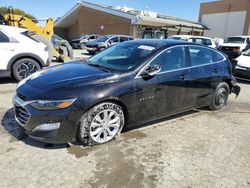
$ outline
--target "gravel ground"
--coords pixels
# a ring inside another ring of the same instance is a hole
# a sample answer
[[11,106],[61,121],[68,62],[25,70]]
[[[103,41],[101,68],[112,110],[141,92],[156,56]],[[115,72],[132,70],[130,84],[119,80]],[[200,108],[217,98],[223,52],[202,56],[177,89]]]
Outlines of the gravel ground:
[[56,145],[48,145],[32,140],[21,133],[15,122],[12,107],[12,97],[17,84],[10,79],[0,78],[0,139],[0,187],[85,187],[106,187],[110,188],[127,187],[131,188],[142,187],[213,187],[250,187],[250,95],[250,83],[239,83],[243,90],[237,99],[231,96],[227,107],[219,112],[212,112],[205,109],[194,110],[190,112],[156,122],[147,124],[141,127],[122,134],[120,138],[105,145],[90,147],[81,147],[79,143]]

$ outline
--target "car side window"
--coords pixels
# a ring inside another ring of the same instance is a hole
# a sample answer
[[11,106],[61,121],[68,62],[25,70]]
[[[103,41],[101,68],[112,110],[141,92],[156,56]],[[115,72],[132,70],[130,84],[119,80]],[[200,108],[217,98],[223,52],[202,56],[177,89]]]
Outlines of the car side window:
[[10,42],[9,37],[2,32],[0,30],[0,43],[3,43]]
[[128,41],[128,37],[120,37],[120,42]]
[[119,41],[118,37],[115,37],[110,40],[114,43],[120,42]]
[[217,52],[213,51],[213,62],[218,62],[223,60],[224,58],[224,56]]
[[250,42],[249,38],[247,38],[246,43],[249,44]]
[[193,46],[189,46],[189,51],[191,59],[191,62],[192,66],[197,66],[206,64],[213,63],[213,51],[205,48]]
[[162,53],[151,62],[151,65],[160,65],[161,67],[161,72],[177,70],[186,67],[185,58],[185,48],[183,47],[176,47],[168,49]]
[[95,39],[95,36],[91,36],[90,39]]

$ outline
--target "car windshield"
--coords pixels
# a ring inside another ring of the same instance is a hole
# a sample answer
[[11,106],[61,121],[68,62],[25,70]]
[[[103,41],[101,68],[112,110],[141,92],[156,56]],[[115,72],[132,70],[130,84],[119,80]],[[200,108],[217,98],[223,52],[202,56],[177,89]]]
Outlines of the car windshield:
[[245,56],[250,56],[250,49],[249,49],[242,54]]
[[111,70],[124,72],[135,68],[145,61],[147,58],[151,57],[158,48],[160,48],[155,45],[149,45],[137,43],[126,42],[119,44],[109,48],[98,54],[89,59],[88,62],[89,65],[101,67],[106,68]]
[[79,38],[82,40],[82,39],[86,39],[90,36],[88,35],[83,35]]
[[228,43],[232,43],[241,44],[245,43],[245,38],[241,37],[228,37],[225,42]]
[[104,42],[111,38],[113,36],[104,36],[96,40],[98,42]]

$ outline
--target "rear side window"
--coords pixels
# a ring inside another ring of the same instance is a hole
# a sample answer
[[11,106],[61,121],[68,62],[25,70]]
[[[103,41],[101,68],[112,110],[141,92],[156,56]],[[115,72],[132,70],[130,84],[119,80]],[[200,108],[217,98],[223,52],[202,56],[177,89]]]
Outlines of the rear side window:
[[9,37],[2,32],[0,30],[0,42],[3,43],[10,42]]
[[128,37],[120,37],[120,42],[128,41]]
[[198,38],[192,38],[193,42],[195,42],[199,44],[202,44],[207,46],[212,45],[212,43],[210,39]]
[[167,71],[172,71],[187,67],[186,66],[185,59],[185,48],[183,47],[174,47],[176,48],[172,48],[165,51],[161,54],[154,60],[152,61],[151,65],[161,65],[161,70],[162,72]]
[[191,46],[190,48],[189,46],[189,51],[191,59],[191,62],[192,66],[196,66],[201,65],[208,64],[221,61],[224,59],[224,56],[217,52],[209,49],[199,47]]
[[212,63],[213,61],[213,51],[208,49],[199,47],[191,46],[189,48],[190,58],[191,56],[191,62],[192,66],[196,66]]
[[223,60],[224,58],[224,56],[217,52],[213,51],[213,62],[218,62]]

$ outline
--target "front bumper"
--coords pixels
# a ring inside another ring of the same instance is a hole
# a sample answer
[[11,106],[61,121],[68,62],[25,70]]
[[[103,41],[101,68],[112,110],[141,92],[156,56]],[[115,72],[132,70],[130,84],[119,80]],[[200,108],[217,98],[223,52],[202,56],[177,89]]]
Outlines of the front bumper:
[[[78,110],[72,106],[65,109],[45,111],[46,110],[38,110],[29,105],[29,102],[23,100],[15,95],[13,99],[15,118],[22,130],[33,139],[48,143],[63,143],[72,142],[76,140],[76,134],[78,125],[79,115],[79,110]],[[55,130],[35,130],[40,125],[45,124],[49,124],[51,123],[60,123],[60,127]]]
[[241,52],[227,51],[226,51],[220,50],[229,57],[233,59],[235,59],[241,55],[243,53]]
[[247,79],[250,79],[250,68],[246,67],[240,66],[237,65],[235,71],[236,76],[239,77]]

